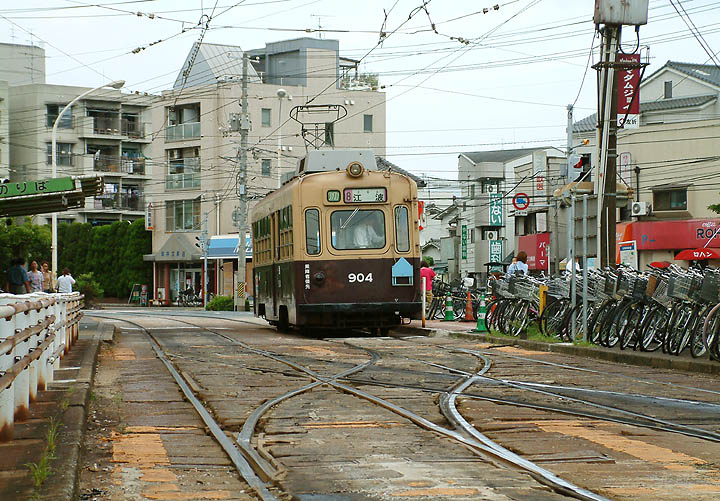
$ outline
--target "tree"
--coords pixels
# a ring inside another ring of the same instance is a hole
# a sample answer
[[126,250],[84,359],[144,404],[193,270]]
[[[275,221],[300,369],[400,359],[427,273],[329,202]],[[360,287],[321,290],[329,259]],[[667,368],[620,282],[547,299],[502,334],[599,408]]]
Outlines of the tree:
[[719,213],[720,215],[720,203],[716,204],[714,204],[709,206],[708,209],[716,213]]

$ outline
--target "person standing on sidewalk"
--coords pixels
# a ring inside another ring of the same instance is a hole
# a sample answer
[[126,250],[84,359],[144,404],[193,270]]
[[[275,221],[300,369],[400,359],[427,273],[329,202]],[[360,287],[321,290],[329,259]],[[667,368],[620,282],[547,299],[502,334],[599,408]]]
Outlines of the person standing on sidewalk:
[[63,275],[57,279],[57,287],[59,293],[72,293],[72,286],[76,283],[73,277],[72,277],[68,268],[63,268]]
[[19,257],[12,260],[12,265],[8,272],[6,287],[9,292],[13,294],[22,294],[31,292],[28,274],[23,266],[25,263],[25,259]]
[[31,290],[31,292],[41,292],[43,289],[43,274],[38,269],[38,265],[37,261],[33,260],[30,264],[30,269],[28,272],[29,279]]
[[429,266],[427,262],[423,260],[420,264],[421,268],[420,270],[421,282],[423,277],[426,279],[425,290],[424,292],[426,296],[426,308],[429,308],[431,302],[433,297],[432,292],[432,282],[436,275],[436,273]]
[[52,278],[52,274],[49,269],[49,264],[47,261],[43,261],[41,265],[41,271],[43,276],[42,287],[43,292],[50,293],[54,292],[53,287]]

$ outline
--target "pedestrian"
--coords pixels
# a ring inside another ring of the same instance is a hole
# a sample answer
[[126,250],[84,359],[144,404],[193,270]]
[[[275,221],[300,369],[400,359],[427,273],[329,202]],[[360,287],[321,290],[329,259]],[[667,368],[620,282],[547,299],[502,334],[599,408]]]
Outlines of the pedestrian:
[[8,271],[6,286],[6,289],[13,294],[22,294],[31,292],[28,274],[24,267],[25,262],[24,258],[19,257],[12,260],[11,267]]
[[63,293],[72,293],[72,286],[76,283],[73,277],[72,277],[68,268],[63,268],[63,275],[57,279],[57,284],[58,292]]
[[34,260],[30,262],[30,269],[28,272],[29,279],[31,290],[31,292],[41,292],[43,289],[43,274],[38,269],[38,262]]
[[436,275],[436,273],[429,266],[427,262],[423,260],[420,264],[421,268],[420,270],[421,282],[423,277],[426,279],[425,288],[424,292],[426,296],[426,305],[428,308],[433,298],[432,291],[432,282]]
[[520,251],[516,257],[516,261],[508,267],[507,274],[508,277],[512,276],[516,274],[527,275],[528,273],[528,267],[526,263],[527,259],[527,255],[525,251]]
[[54,292],[53,287],[52,278],[52,274],[49,269],[49,264],[47,261],[43,261],[41,265],[41,271],[43,276],[42,287],[43,292],[50,293]]

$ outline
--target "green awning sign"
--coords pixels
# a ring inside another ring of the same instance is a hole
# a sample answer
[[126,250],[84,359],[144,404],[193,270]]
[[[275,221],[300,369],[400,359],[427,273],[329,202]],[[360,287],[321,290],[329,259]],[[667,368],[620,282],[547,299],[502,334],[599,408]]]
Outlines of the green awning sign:
[[12,182],[0,184],[0,198],[8,198],[42,194],[59,193],[73,191],[75,190],[75,180],[71,177],[65,177],[61,178],[53,178],[45,180],[16,182]]

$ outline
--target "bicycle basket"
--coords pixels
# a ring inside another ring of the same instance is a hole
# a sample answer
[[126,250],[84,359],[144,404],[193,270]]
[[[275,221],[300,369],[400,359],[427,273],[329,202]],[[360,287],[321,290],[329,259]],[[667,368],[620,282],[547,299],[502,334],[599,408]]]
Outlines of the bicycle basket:
[[619,274],[617,279],[616,294],[618,296],[624,296],[630,293],[632,284],[632,275],[627,273]]
[[661,277],[658,282],[653,292],[652,299],[660,304],[668,309],[672,304],[672,298],[667,295],[668,285],[669,281],[668,277]]
[[570,283],[561,278],[552,278],[548,283],[548,295],[558,298],[568,298],[570,295]]
[[699,296],[702,300],[712,303],[716,303],[720,302],[720,275],[714,270],[706,270],[702,280]]
[[610,297],[614,296],[616,291],[617,281],[617,276],[610,274],[605,277],[604,290],[604,294]]
[[659,282],[659,281],[658,277],[654,275],[650,275],[648,278],[647,287],[645,293],[647,296],[652,297],[657,286]]
[[668,280],[668,284],[667,295],[672,298],[683,300],[690,300],[692,293],[692,289],[693,283],[692,276],[688,275],[671,275]]
[[642,300],[645,297],[648,286],[648,277],[640,276],[635,278],[632,287],[631,294],[634,299]]

